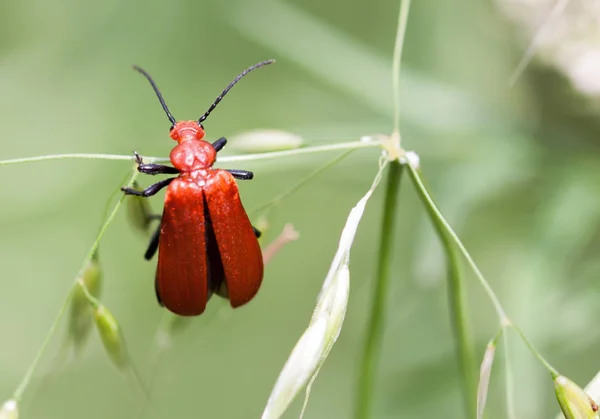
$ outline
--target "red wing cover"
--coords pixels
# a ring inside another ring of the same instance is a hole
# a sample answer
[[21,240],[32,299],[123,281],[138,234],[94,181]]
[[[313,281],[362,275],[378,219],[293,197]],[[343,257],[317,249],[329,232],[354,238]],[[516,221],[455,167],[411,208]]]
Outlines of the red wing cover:
[[235,180],[231,174],[224,170],[215,170],[210,173],[204,190],[209,214],[222,263],[231,306],[235,308],[249,302],[256,294],[261,284],[263,276],[263,259],[261,250],[249,219],[240,200],[238,188]]
[[158,264],[156,274],[156,290],[158,298],[165,307],[176,314],[184,316],[192,316],[201,314],[205,309],[208,295],[207,274],[207,257],[203,195],[203,188],[195,183],[177,178],[169,186],[166,193],[159,240]]

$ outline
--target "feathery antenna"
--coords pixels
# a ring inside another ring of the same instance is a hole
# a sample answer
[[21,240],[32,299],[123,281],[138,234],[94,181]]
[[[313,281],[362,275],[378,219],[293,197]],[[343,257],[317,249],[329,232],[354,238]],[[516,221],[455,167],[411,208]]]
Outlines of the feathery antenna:
[[[206,112],[199,118],[198,123],[201,124],[205,121],[210,114],[224,97],[239,80],[247,74],[252,71],[256,69],[275,62],[274,58],[256,64],[248,68],[241,73],[231,82],[229,84],[216,99]],[[166,106],[162,100],[156,88],[155,89],[166,111]],[[147,76],[152,84],[154,85],[151,79]]]
[[176,123],[176,120],[170,112],[157,86],[150,75],[146,71],[139,67],[134,65],[132,68],[142,74],[149,81],[155,92],[162,106],[162,107],[170,121],[173,127]]

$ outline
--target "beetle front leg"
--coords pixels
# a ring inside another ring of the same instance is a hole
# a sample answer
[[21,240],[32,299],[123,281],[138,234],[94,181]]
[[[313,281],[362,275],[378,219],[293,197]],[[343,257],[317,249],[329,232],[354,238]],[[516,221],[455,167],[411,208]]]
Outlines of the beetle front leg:
[[212,145],[216,152],[218,152],[226,145],[227,141],[228,140],[224,137],[221,137],[221,138],[212,143]]
[[135,160],[138,165],[137,170],[141,173],[152,175],[163,174],[180,174],[179,170],[173,167],[157,164],[147,164],[143,163],[143,161],[141,157],[138,153],[134,151]]

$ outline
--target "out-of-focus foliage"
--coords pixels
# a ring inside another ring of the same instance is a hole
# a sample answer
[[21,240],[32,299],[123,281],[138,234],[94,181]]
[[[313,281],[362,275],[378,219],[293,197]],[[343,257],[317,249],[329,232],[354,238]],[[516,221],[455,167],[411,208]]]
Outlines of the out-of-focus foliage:
[[[265,128],[297,133],[309,145],[357,140],[363,135],[391,131],[391,58],[399,3],[394,0],[363,2],[277,0],[101,2],[11,0],[3,3],[0,19],[0,159],[52,153],[89,152],[166,156],[174,143],[168,137],[169,124],[147,82],[130,68],[137,63],[153,75],[177,119],[198,118],[237,72],[261,59],[276,58],[278,63],[251,74],[236,87],[204,124],[209,140]],[[461,236],[518,325],[556,367],[575,382],[586,383],[598,370],[599,314],[600,126],[597,113],[561,73],[534,62],[511,89],[507,83],[529,41],[498,5],[472,0],[413,2],[406,40],[402,81],[402,145],[419,153],[422,171],[442,211]],[[336,247],[347,213],[368,188],[377,169],[377,151],[363,149],[318,177],[272,211],[265,244],[290,221],[300,233],[300,240],[290,244],[270,263],[258,298],[234,312],[218,299],[212,299],[206,313],[186,328],[161,357],[146,418],[257,418],[291,349],[303,331]],[[42,342],[96,234],[105,203],[133,165],[127,162],[91,161],[54,161],[0,168],[0,329],[2,333],[0,400],[8,400]],[[376,418],[416,417],[464,418],[448,320],[443,259],[427,218],[408,182],[401,189],[393,288],[377,393]],[[148,382],[154,359],[153,337],[163,313],[154,300],[154,264],[142,259],[146,244],[121,212],[102,241],[103,300],[125,330],[130,355]],[[380,226],[381,194],[379,190],[370,202],[353,247],[350,300],[343,330],[313,388],[306,418],[350,417],[353,408],[357,360],[362,347]],[[60,418],[134,417],[142,401],[111,366],[99,339],[94,335],[81,358],[47,380],[35,379],[19,408],[29,417]],[[255,171],[255,180],[239,184],[244,206],[251,212],[332,158],[331,154],[246,163],[235,167]],[[557,404],[547,372],[512,338],[518,417],[543,418],[556,414]],[[474,282],[468,291],[478,355],[498,328],[491,307]],[[497,351],[485,410],[488,418],[505,418],[501,349]],[[161,196],[150,200],[155,213],[161,211]],[[302,400],[293,404],[288,417],[296,417]],[[53,357],[47,355],[41,370],[51,370]],[[141,176],[141,187],[154,179]]]
[[[575,89],[582,93],[596,98],[600,93],[600,81],[597,76],[600,69],[600,48],[597,42],[597,38],[600,33],[599,27],[600,19],[600,6],[597,1],[589,0],[580,1],[560,0],[544,0],[532,2],[527,0],[496,0],[498,5],[516,24],[517,31],[530,46],[527,53],[523,55],[522,64],[528,63],[532,57],[538,57],[549,65],[554,66],[568,77]],[[514,75],[514,80],[519,77],[521,65]]]

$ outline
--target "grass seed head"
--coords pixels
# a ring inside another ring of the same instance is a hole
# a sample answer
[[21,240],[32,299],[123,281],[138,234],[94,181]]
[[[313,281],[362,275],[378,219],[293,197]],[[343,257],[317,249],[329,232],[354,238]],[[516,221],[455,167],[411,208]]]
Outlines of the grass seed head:
[[129,367],[130,365],[127,349],[121,329],[116,319],[104,305],[100,305],[94,309],[94,320],[102,342],[109,357],[118,369],[123,370]]
[[70,310],[68,324],[68,334],[76,353],[79,354],[89,335],[92,327],[92,314],[93,309],[83,289],[84,284],[90,294],[95,297],[99,297],[102,287],[102,271],[98,261],[97,252],[83,271],[79,279],[74,286],[73,293],[70,304]]
[[587,419],[600,418],[600,413],[598,410],[598,406],[585,391],[564,376],[559,376],[554,379],[557,400],[566,419]]

